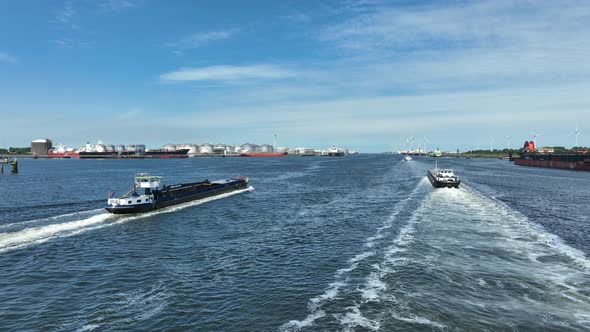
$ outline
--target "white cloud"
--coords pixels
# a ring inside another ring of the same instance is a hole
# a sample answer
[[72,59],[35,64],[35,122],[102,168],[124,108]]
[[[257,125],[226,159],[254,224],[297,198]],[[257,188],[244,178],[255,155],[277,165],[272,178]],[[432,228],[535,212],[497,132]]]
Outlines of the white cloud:
[[186,36],[175,42],[169,43],[166,46],[176,48],[179,50],[184,50],[198,48],[204,45],[213,41],[223,40],[232,38],[240,30],[236,29],[229,29],[227,30],[212,31],[204,32],[200,32],[192,34],[193,35]]
[[278,79],[295,76],[293,72],[271,65],[253,65],[251,66],[215,66],[196,68],[183,68],[179,70],[160,75],[160,80],[169,82],[180,81],[221,81],[234,82],[242,80],[261,79]]
[[133,7],[135,6],[135,2],[128,0],[106,0],[101,3],[100,2],[100,6],[103,10],[110,11],[114,12]]
[[18,61],[18,59],[16,57],[6,53],[0,52],[0,62],[11,63],[17,63]]
[[55,16],[53,21],[50,22],[55,23],[69,24],[72,20],[76,13],[76,11],[73,6],[72,1],[66,1],[61,9],[56,12]]

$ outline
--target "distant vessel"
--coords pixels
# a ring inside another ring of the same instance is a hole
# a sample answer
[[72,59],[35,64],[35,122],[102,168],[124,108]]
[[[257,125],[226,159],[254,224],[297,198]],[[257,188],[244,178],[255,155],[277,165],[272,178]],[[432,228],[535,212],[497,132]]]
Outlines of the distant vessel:
[[286,156],[287,154],[287,152],[243,152],[239,154],[241,155],[239,156],[246,157],[279,157]]
[[[248,177],[242,176],[238,176],[212,182],[206,181],[186,183],[167,186],[161,185],[161,176],[154,176],[144,173],[140,173],[135,176],[134,187],[121,197],[115,198],[109,198],[105,207],[108,212],[115,214],[123,214],[147,212],[162,208],[195,200],[231,192],[245,188],[249,181]],[[143,189],[143,193],[138,193],[137,189]],[[113,196],[114,192],[110,192],[108,196]]]
[[412,161],[412,159],[409,155],[405,155],[407,156],[404,156],[403,160],[406,161]]
[[79,156],[78,152],[72,148],[66,148],[64,145],[60,144],[54,148],[50,149],[47,154],[48,159],[49,158],[75,158]]
[[107,159],[130,158],[187,158],[190,148],[176,148],[176,146],[167,145],[162,149],[146,149],[145,145],[141,144],[131,144],[126,146],[120,145],[116,147],[112,145],[105,145],[100,140],[93,146],[87,143],[86,146],[78,150],[78,157],[81,159]]
[[345,151],[344,150],[339,148],[335,146],[331,146],[327,151],[327,156],[343,156],[345,155]]
[[440,188],[444,187],[451,188],[451,187],[458,188],[461,182],[458,176],[455,175],[453,169],[439,169],[436,165],[435,168],[428,171],[427,176],[432,185],[436,188]]
[[432,156],[435,157],[440,157],[442,156],[442,152],[437,148],[436,150],[432,152]]
[[553,149],[541,149],[537,150],[533,141],[526,141],[523,149],[519,154],[521,158],[513,158],[515,165],[536,167],[565,169],[585,171],[590,171],[590,155],[589,151],[574,151],[554,152]]

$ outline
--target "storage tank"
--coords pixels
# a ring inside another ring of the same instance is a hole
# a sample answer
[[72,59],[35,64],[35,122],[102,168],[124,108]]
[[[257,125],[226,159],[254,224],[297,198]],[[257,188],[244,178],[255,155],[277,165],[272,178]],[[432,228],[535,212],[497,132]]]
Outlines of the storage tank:
[[111,144],[107,144],[106,146],[105,144],[105,151],[110,152],[114,152],[115,150],[115,145]]
[[31,153],[34,155],[47,155],[48,151],[52,148],[52,141],[49,139],[36,139],[31,142]]
[[134,144],[130,144],[126,146],[126,150],[130,152],[136,152],[137,148],[138,147]]
[[288,148],[287,151],[288,154],[291,155],[295,155],[297,154],[297,150],[294,148]]
[[268,144],[264,144],[260,146],[259,149],[260,152],[273,152],[274,150],[272,146]]
[[219,154],[223,154],[226,150],[226,145],[224,144],[215,144],[217,145],[213,146],[213,153]]
[[278,147],[274,150],[277,152],[282,153],[288,152],[288,148],[286,147]]
[[116,152],[125,152],[126,150],[125,145],[121,144],[117,144],[115,148]]
[[200,146],[199,150],[201,154],[212,154],[213,152],[213,146],[210,144],[207,143]]
[[167,144],[163,146],[163,150],[166,151],[175,151],[177,150],[177,146],[173,144]]
[[250,152],[258,152],[258,146],[259,145],[248,143],[241,145],[241,152],[245,152],[243,153]]
[[184,148],[188,148],[189,150],[188,154],[191,155],[198,154],[200,150],[199,151],[199,146],[195,144],[187,144],[186,147],[182,147]]
[[104,144],[98,143],[97,143],[94,148],[96,152],[105,152],[106,150],[106,146]]
[[143,144],[137,144],[136,147],[136,152],[141,153],[145,153],[146,149],[146,146]]
[[235,145],[234,147],[233,145],[232,152],[235,153],[240,153],[241,151],[241,146],[237,145]]

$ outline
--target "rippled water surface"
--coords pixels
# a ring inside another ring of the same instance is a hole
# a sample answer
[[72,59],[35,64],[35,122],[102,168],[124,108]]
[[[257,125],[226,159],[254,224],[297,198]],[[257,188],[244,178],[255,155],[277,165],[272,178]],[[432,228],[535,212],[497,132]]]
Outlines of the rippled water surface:
[[[338,158],[200,158],[181,160],[21,160],[19,175],[0,173],[0,331],[51,331],[168,330],[229,331],[510,330],[590,331],[590,173],[520,167],[503,160],[439,159],[439,167],[453,167],[463,180],[461,189],[433,189],[424,175],[434,161],[427,157],[404,163],[395,155],[363,155]],[[135,172],[147,172],[163,176],[167,184],[206,179],[215,180],[234,175],[247,175],[255,188],[140,215],[113,216],[101,209],[109,190],[122,194],[130,187]]]

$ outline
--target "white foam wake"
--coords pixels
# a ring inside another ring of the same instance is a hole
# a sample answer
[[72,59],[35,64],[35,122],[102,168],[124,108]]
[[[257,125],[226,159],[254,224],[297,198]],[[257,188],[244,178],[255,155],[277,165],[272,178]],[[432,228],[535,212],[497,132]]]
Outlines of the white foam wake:
[[219,195],[189,202],[165,208],[148,213],[125,216],[114,215],[107,213],[103,213],[86,218],[62,223],[26,228],[22,230],[13,232],[0,233],[0,254],[9,251],[36,244],[40,244],[53,239],[76,235],[85,232],[130,221],[148,217],[172,212],[224,198],[234,195],[254,190],[253,186],[248,188]]
[[[341,289],[347,286],[346,280],[348,274],[357,268],[359,263],[367,258],[376,255],[373,250],[363,252],[348,260],[349,265],[336,271],[334,275],[335,281],[329,284],[323,293],[309,300],[308,304],[309,314],[302,320],[292,320],[282,325],[280,331],[288,331],[299,330],[304,327],[312,325],[314,321],[325,316],[325,312],[321,308],[324,303],[337,297]],[[370,248],[375,247],[375,241],[382,239],[384,236],[382,232],[392,227],[398,216],[406,207],[408,203],[418,195],[420,189],[428,182],[426,178],[423,178],[407,197],[400,201],[395,205],[394,210],[388,218],[381,225],[373,236],[367,238],[364,246]],[[352,316],[347,316],[348,318],[355,317],[363,317],[357,312]]]

